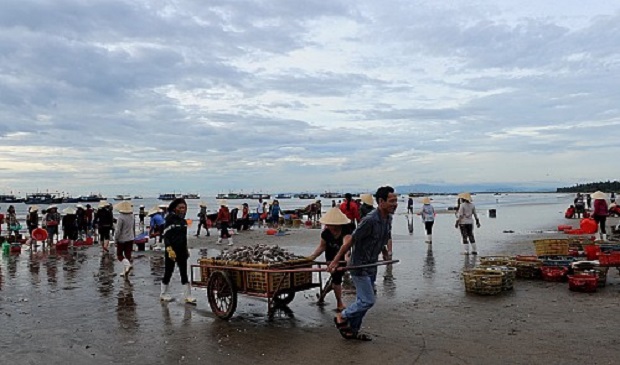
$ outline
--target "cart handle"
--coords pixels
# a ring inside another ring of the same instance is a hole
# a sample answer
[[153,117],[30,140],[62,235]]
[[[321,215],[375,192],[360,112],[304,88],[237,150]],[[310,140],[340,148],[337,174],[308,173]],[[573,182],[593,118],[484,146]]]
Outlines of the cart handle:
[[[270,273],[284,273],[307,272],[327,272],[328,270],[325,266],[325,268],[320,267],[316,268],[299,268],[283,269],[273,268],[263,269],[242,267],[226,266],[198,265],[191,265],[191,267],[207,267],[215,269],[229,270],[244,271],[263,272]],[[356,269],[375,267],[384,265],[388,265],[397,263],[401,260],[389,260],[385,261],[379,261],[376,263],[360,265],[340,267],[335,268],[338,271],[344,271]]]

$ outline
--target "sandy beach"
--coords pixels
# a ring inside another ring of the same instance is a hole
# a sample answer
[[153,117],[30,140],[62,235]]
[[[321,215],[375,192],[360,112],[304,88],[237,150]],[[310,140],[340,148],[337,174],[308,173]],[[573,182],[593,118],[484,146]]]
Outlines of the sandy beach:
[[[121,266],[112,255],[103,255],[99,247],[81,248],[71,253],[29,252],[2,258],[0,270],[1,363],[28,364],[108,364],[112,363],[219,364],[266,364],[289,363],[324,364],[348,363],[425,364],[575,364],[580,363],[615,364],[619,355],[613,319],[620,306],[620,278],[616,269],[609,270],[607,286],[591,294],[570,292],[567,283],[518,280],[513,291],[490,297],[466,294],[460,277],[462,269],[476,265],[478,257],[459,255],[459,238],[449,217],[438,220],[436,239],[429,251],[417,220],[412,236],[407,232],[403,214],[395,217],[394,252],[400,263],[387,270],[382,267],[377,283],[377,305],[366,315],[363,330],[375,339],[371,342],[346,341],[341,338],[332,323],[335,302],[330,293],[325,306],[316,306],[317,289],[299,293],[287,309],[278,311],[272,320],[267,318],[267,301],[240,295],[236,313],[228,322],[215,317],[210,309],[203,289],[195,288],[196,306],[182,304],[178,272],[172,277],[171,288],[177,301],[162,305],[158,298],[163,266],[162,253],[147,251],[135,254],[134,275],[128,283],[118,276]],[[479,242],[480,255],[534,254],[532,239],[565,236],[552,232],[555,223],[566,223],[563,217],[512,234],[502,233],[511,224],[511,210],[500,210],[497,221],[483,216]],[[261,228],[234,235],[235,246],[263,243],[279,245],[303,256],[311,253],[318,242],[319,229],[289,229],[283,237],[267,236]],[[216,232],[209,237],[188,237],[194,263],[200,250],[206,248],[209,256],[216,255],[222,247],[216,244]],[[355,297],[348,293],[344,302],[351,302]]]

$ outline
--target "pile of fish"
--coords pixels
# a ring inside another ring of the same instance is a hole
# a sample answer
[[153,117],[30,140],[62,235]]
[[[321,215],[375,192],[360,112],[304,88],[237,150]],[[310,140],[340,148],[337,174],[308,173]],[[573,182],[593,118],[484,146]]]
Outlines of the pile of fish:
[[242,246],[232,249],[225,250],[218,256],[214,258],[218,260],[235,261],[243,263],[264,264],[270,264],[284,262],[292,260],[297,260],[303,258],[303,256],[299,256],[291,253],[284,249],[276,245],[257,244],[253,246]]

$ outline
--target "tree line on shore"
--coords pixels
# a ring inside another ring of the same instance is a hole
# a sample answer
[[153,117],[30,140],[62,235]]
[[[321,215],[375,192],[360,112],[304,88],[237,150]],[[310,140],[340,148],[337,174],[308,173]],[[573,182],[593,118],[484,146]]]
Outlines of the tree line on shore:
[[556,192],[561,193],[593,192],[597,191],[608,192],[620,192],[620,181],[613,181],[609,181],[603,182],[595,182],[579,184],[569,187],[565,187],[557,188]]

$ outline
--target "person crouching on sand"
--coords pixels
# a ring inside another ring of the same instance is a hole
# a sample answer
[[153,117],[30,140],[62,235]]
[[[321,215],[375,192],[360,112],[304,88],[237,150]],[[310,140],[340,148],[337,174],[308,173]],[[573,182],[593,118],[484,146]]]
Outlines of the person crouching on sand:
[[[377,263],[379,254],[384,251],[385,246],[391,241],[392,217],[398,205],[398,198],[391,186],[379,187],[375,195],[378,205],[377,209],[373,211],[363,219],[352,234],[345,237],[343,245],[328,267],[329,272],[335,272],[342,257],[353,247],[353,251],[351,255],[351,265],[356,266]],[[368,335],[359,333],[363,318],[375,302],[375,295],[373,287],[377,272],[377,266],[369,267],[351,270],[352,279],[356,288],[356,300],[334,318],[335,324],[343,338],[367,341],[372,340]]]
[[133,213],[133,205],[128,201],[124,201],[116,205],[116,208],[120,214],[117,220],[116,229],[114,235],[114,239],[116,246],[117,259],[125,266],[122,274],[127,281],[129,278],[129,274],[133,268],[132,263],[132,254],[135,237],[135,219]]
[[468,241],[471,243],[473,255],[477,255],[477,249],[473,229],[474,217],[477,228],[480,228],[480,222],[475,209],[470,193],[461,193],[459,196],[461,203],[457,212],[457,219],[454,227],[459,229],[462,237],[462,242],[464,246],[463,253],[465,255],[469,255],[469,246]]
[[[325,260],[329,262],[333,261],[343,244],[344,238],[351,233],[349,226],[350,220],[337,208],[332,208],[320,219],[320,223],[325,224],[325,229],[321,232],[320,243],[309,257],[313,261],[325,251]],[[331,283],[322,294],[319,299],[319,303],[323,302],[325,296],[329,291],[333,290],[336,298],[338,311],[342,311],[345,307],[342,301],[342,282],[345,271],[334,271],[331,276]]]
[[187,223],[185,219],[185,215],[187,210],[187,205],[185,200],[181,198],[177,198],[170,203],[165,220],[164,237],[165,250],[164,254],[165,260],[165,271],[162,279],[161,286],[160,300],[167,302],[173,300],[168,293],[168,287],[176,264],[179,269],[182,284],[184,287],[184,299],[187,304],[195,304],[196,300],[191,294],[191,285],[188,280],[187,269],[187,262],[189,258],[189,253],[187,245]]

